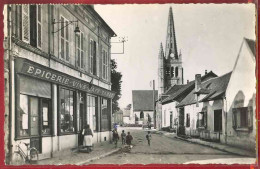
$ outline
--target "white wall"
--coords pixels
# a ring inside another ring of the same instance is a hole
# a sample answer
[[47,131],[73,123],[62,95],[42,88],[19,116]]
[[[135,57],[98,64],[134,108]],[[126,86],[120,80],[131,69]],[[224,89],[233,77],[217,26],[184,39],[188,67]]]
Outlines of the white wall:
[[[251,99],[255,103],[255,98],[254,96],[256,92],[256,85],[255,70],[256,64],[255,59],[253,55],[244,40],[238,58],[237,63],[234,67],[226,93],[226,97],[225,110],[227,113],[227,129],[224,134],[227,134],[227,143],[230,144],[249,149],[254,150],[255,146],[256,135],[256,131],[255,104],[253,110],[254,114],[253,119],[254,123],[253,124],[253,131],[237,131],[233,129],[232,124],[232,108],[234,108],[234,102],[242,102],[244,107],[247,107]],[[236,97],[239,92],[245,99],[239,100]]]
[[[164,104],[162,106],[162,117],[161,115],[162,120],[161,118],[162,123],[162,127],[169,127],[170,125],[170,114],[172,111],[172,122],[174,126],[174,119],[177,118],[178,118],[178,113],[176,107],[176,103],[175,101],[170,103]],[[171,127],[173,127],[172,125]]]

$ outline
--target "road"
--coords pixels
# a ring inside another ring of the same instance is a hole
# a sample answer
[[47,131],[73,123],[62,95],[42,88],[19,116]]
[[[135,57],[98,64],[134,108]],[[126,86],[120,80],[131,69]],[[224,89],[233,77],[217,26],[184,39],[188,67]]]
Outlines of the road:
[[[165,135],[152,133],[152,137],[151,146],[149,147],[145,138],[147,131],[142,130],[140,129],[119,128],[119,134],[121,134],[121,130],[123,129],[127,132],[130,131],[133,137],[133,147],[130,153],[119,152],[103,158],[93,161],[88,164],[152,164],[168,164],[172,163],[176,164],[180,164],[193,162],[199,160],[203,163],[208,160],[218,160],[218,162],[223,160],[230,161],[235,161],[240,160],[244,162],[242,163],[247,163],[247,158],[243,157],[237,155],[231,154],[201,145],[189,143],[172,137],[173,138],[166,137]],[[119,146],[121,146],[121,142],[119,142]]]

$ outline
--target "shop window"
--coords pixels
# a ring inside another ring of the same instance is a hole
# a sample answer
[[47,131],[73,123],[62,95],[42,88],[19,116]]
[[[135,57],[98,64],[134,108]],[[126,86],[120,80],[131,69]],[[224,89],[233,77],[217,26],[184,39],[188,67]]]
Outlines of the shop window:
[[87,105],[86,120],[86,124],[89,124],[90,128],[94,131],[97,131],[97,115],[98,111],[97,106],[97,97],[96,97],[89,95],[87,97]]
[[74,91],[62,88],[60,90],[60,127],[60,132],[63,133],[74,133],[75,131],[75,118],[74,111],[75,113],[74,106],[74,96],[75,92]]
[[103,79],[106,79],[107,81],[108,75],[108,52],[104,50],[103,49],[102,55],[104,56],[102,57],[103,59],[102,58],[103,62],[102,66],[103,65],[102,67],[103,71],[102,69],[103,75],[102,73]]
[[96,48],[96,43],[95,41],[91,39],[90,42],[90,72],[95,75],[97,75],[97,63]]
[[[20,137],[36,136],[43,135],[50,135],[52,131],[52,120],[51,103],[51,99],[37,97],[20,94],[20,105],[18,109],[18,113],[17,116],[18,120],[17,131],[17,136]],[[41,131],[41,133],[38,132]]]
[[234,108],[232,109],[233,113],[233,127],[234,129],[245,128],[251,128],[253,125],[253,112],[252,107],[242,107],[240,108]]
[[83,32],[80,32],[80,34],[76,34],[76,50],[77,62],[77,66],[83,69],[85,66],[84,49],[83,51],[84,41],[84,36]]
[[41,116],[42,118],[42,134],[45,135],[49,135],[51,134],[52,122],[51,106],[51,101],[48,99],[43,99],[42,102],[42,112],[41,110],[42,114]]
[[186,114],[186,127],[190,127],[190,114]]
[[108,106],[108,100],[103,98],[101,98],[101,131],[108,131],[110,128],[110,124],[109,119],[110,119],[109,115],[110,117],[110,112]]
[[[69,56],[69,26],[65,26],[69,24],[68,20],[62,16],[60,18],[61,22],[60,27],[61,30],[59,31],[60,33],[60,57],[62,60],[69,61],[70,57]],[[61,29],[62,28],[64,29]]]
[[207,126],[207,112],[199,112],[197,115],[197,128],[203,127],[206,128]]
[[35,47],[40,48],[42,47],[42,9],[41,5],[22,5],[22,40],[26,42]]

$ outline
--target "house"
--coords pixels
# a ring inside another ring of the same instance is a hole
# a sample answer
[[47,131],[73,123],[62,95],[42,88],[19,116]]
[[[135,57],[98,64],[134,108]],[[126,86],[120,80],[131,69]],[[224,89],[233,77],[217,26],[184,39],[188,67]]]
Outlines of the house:
[[132,91],[133,107],[133,113],[135,117],[135,123],[140,124],[147,124],[148,121],[150,121],[153,125],[154,121],[154,117],[155,101],[158,97],[158,91],[156,90],[134,90]]
[[235,146],[255,152],[256,144],[256,106],[255,102],[256,96],[256,80],[255,76],[256,58],[255,41],[244,38],[235,63],[234,67],[232,71],[219,77],[216,77],[203,82],[201,81],[201,77],[198,73],[195,77],[195,88],[175,107],[179,109],[179,127],[183,122],[185,129],[185,135],[196,137],[207,140],[216,141],[230,145]]
[[223,138],[221,138],[221,141],[230,145],[234,145],[243,148],[251,150],[255,152],[256,144],[256,133],[257,131],[256,120],[256,59],[257,54],[255,49],[256,44],[254,40],[244,38],[236,60],[229,83],[226,90],[226,97],[224,107],[225,115],[223,119]]
[[197,74],[195,77],[195,88],[175,107],[182,109],[183,117],[179,119],[180,123],[183,123],[185,128],[185,135],[195,137],[199,137],[203,139],[216,141],[220,141],[220,138],[222,134],[222,118],[225,93],[231,74],[231,72],[222,76],[213,78],[203,82],[201,79],[201,75]]
[[[161,119],[162,128],[169,127],[175,130],[176,132],[179,120],[179,109],[176,109],[176,106],[194,89],[195,85],[195,81],[191,81],[184,85],[175,85],[173,86],[162,95],[164,97],[160,98],[163,99],[160,101],[162,105],[162,115],[161,113],[162,121]],[[213,78],[218,76],[213,72],[211,71],[209,72],[205,72],[205,74],[202,78],[203,81]],[[183,130],[183,125],[181,122],[178,129],[180,134]]]
[[[115,94],[111,89],[110,62],[111,45],[110,42],[111,37],[116,36],[114,32],[95,10],[93,5],[31,5],[26,4],[22,5],[5,5],[5,22],[8,27],[5,32],[5,62],[6,72],[10,78],[6,92],[9,97],[8,103],[9,107],[5,121],[8,126],[9,133],[7,143],[8,150],[7,159],[16,149],[16,145],[20,144],[20,142],[29,143],[31,147],[36,147],[39,152],[39,159],[53,157],[58,153],[76,147],[81,144],[80,137],[83,128],[88,124],[94,132],[93,142],[107,141],[111,139],[112,100]],[[10,21],[14,24],[9,25]]]
[[113,114],[113,123],[116,124],[122,125],[123,123],[123,111],[121,110],[118,111]]

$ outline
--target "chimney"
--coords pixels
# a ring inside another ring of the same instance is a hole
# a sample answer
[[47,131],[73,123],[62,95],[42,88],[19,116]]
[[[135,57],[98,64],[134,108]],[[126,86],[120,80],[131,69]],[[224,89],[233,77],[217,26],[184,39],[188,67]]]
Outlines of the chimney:
[[207,74],[207,70],[205,70],[205,76]]
[[199,107],[199,101],[198,103],[199,99],[199,94],[197,93],[201,88],[201,74],[196,74],[195,77],[195,93],[196,91],[195,95],[196,103],[196,107]]

